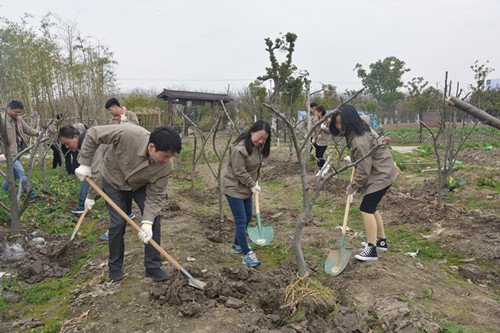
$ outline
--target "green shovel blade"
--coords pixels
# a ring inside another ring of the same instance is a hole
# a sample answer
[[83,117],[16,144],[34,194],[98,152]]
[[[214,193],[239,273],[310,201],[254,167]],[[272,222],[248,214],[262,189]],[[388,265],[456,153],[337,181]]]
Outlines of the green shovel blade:
[[263,246],[269,244],[273,240],[274,236],[273,226],[262,226],[261,221],[260,213],[256,214],[257,223],[257,227],[248,227],[248,233],[250,238],[255,244]]
[[344,242],[345,236],[343,233],[341,236],[340,246],[339,249],[335,249],[331,250],[327,259],[325,263],[325,267],[324,268],[326,273],[335,276],[340,274],[344,270],[348,263],[352,253],[354,249],[350,248],[344,248]]

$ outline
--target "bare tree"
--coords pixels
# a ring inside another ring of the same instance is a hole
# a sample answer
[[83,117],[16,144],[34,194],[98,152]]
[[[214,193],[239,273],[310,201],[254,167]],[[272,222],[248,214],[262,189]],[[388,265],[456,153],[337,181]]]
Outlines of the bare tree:
[[[438,204],[442,204],[447,180],[451,175],[456,162],[456,158],[463,145],[472,133],[478,122],[476,121],[471,128],[467,131],[465,117],[462,121],[460,132],[457,129],[457,120],[456,109],[453,109],[451,113],[451,119],[447,119],[447,110],[449,109],[446,104],[446,96],[450,95],[451,86],[448,82],[448,72],[445,73],[445,81],[443,107],[438,132],[434,133],[426,124],[421,121],[420,122],[429,132],[431,134],[433,141],[434,151],[436,158],[438,173]],[[440,137],[443,136],[444,146],[444,157],[442,153],[439,149]]]

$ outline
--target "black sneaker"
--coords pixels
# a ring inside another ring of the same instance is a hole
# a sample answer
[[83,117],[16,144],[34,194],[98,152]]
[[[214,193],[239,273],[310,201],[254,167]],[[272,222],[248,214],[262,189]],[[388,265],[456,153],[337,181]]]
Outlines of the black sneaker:
[[377,242],[376,249],[379,251],[387,251],[387,243],[386,238],[378,238],[377,236],[377,239],[376,244]]
[[[376,242],[377,242],[377,246],[376,247],[378,251],[387,251],[387,243],[386,238],[384,238],[382,239],[377,237]],[[361,245],[365,247],[366,247],[367,243],[365,242],[361,242]]]
[[354,257],[358,260],[365,261],[373,261],[378,260],[376,247],[370,243],[368,243],[360,254],[356,254]]
[[146,268],[146,272],[144,276],[153,278],[154,280],[158,282],[163,281],[169,278],[168,274],[166,272],[159,268]]

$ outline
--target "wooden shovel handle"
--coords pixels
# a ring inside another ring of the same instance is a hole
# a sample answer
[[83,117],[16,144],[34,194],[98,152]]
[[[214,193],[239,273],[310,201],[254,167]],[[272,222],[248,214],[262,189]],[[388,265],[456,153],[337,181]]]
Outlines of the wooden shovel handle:
[[81,215],[75,227],[72,235],[70,239],[71,240],[73,240],[76,234],[79,229],[80,226],[88,211],[88,207],[86,206],[85,206],[84,211]]
[[255,200],[256,210],[256,214],[260,214],[259,196],[259,191],[255,191]]
[[[96,192],[102,196],[109,205],[113,208],[135,229],[139,232],[141,229],[129,216],[106,195],[88,176],[84,179],[93,187]],[[162,248],[152,239],[148,242],[169,261],[176,269],[181,270],[180,264],[174,259]]]
[[[346,232],[346,230],[349,213],[350,205],[351,202],[350,195],[347,195],[346,205],[345,210],[343,223],[342,232],[344,235]],[[353,166],[351,177],[351,183],[354,179],[355,175],[355,169]]]

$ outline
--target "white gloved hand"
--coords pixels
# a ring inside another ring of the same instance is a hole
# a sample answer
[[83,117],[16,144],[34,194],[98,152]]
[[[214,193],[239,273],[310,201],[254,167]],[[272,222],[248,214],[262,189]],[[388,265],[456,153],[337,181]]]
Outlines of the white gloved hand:
[[127,115],[122,114],[120,118],[120,120],[123,124],[123,122],[127,122],[129,121],[127,117],[125,116]]
[[325,122],[321,124],[320,127],[322,130],[329,131],[328,126],[327,127],[326,122]]
[[6,161],[6,158],[4,154],[0,154],[0,162]]
[[90,211],[95,203],[95,200],[86,198],[85,203],[85,207],[87,207],[89,211]]
[[260,185],[259,187],[258,183],[257,181],[255,186],[251,188],[252,193],[255,194],[256,191],[260,192],[261,190]]
[[353,187],[353,183],[351,183],[347,186],[346,190],[346,194],[350,196],[350,200],[351,204],[353,202],[353,198],[357,191]]
[[89,179],[91,175],[91,166],[81,165],[79,167],[75,169],[75,174],[78,178],[79,180],[83,182],[88,175]]
[[347,163],[351,163],[351,159],[350,156],[346,156],[344,159]]
[[152,229],[153,222],[145,220],[144,219],[141,223],[141,231],[139,231],[138,235],[141,240],[146,244],[148,244],[151,239],[153,234]]

